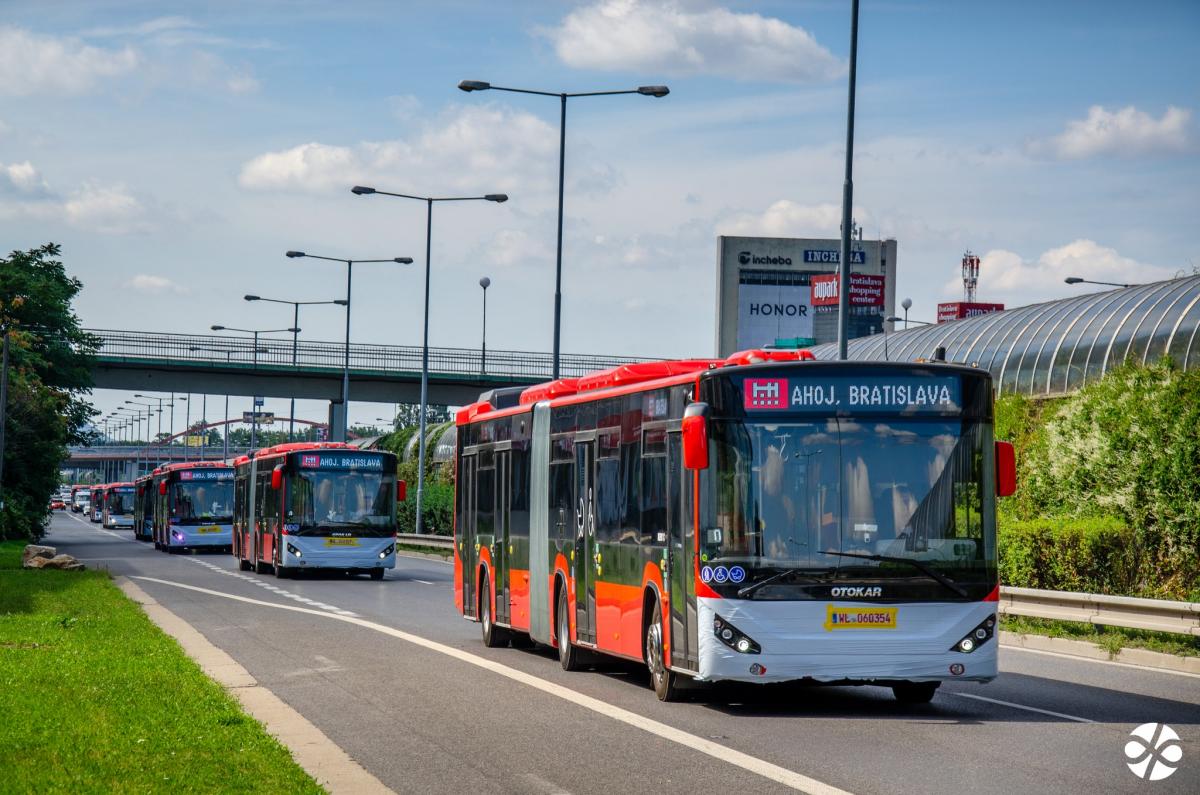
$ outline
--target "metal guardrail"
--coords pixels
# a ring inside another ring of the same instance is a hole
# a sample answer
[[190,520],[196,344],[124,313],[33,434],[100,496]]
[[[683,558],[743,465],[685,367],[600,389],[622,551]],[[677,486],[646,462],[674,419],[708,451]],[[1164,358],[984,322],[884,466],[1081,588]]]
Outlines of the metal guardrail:
[[402,544],[415,545],[450,550],[454,550],[454,541],[452,537],[429,534],[397,534],[397,542]]
[[1006,586],[1001,588],[999,611],[1001,615],[1012,615],[1095,624],[1100,625],[1200,636],[1200,603],[1127,597],[1071,592],[1063,592]]
[[[242,370],[256,365],[254,338],[246,336],[200,335],[88,329],[101,342],[97,355],[102,361],[159,360],[170,363],[235,367]],[[523,379],[550,379],[552,371],[552,353],[488,349],[485,363],[478,349],[448,348],[429,348],[429,372],[438,375]],[[345,355],[344,343],[301,340],[297,345],[297,363],[292,365],[292,338],[259,335],[258,341],[257,367],[277,371],[281,369],[341,371]],[[350,370],[413,375],[421,370],[422,352],[421,346],[398,346],[352,343],[350,347]],[[563,377],[575,377],[622,364],[654,360],[636,357],[577,354],[561,354],[559,371]]]

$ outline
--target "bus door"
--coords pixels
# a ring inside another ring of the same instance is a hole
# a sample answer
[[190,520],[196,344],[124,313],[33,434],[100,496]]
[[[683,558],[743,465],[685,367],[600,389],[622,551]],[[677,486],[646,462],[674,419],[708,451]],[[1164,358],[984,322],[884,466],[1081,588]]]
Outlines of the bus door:
[[509,540],[511,457],[511,450],[496,451],[495,464],[495,519],[493,565],[496,597],[495,620],[502,623],[511,623],[511,614]]
[[575,559],[574,566],[576,593],[576,640],[592,644],[596,643],[595,615],[596,611],[596,578],[599,565],[595,559],[598,552],[595,537],[595,510],[594,501],[595,463],[595,441],[575,442]]
[[475,591],[478,556],[476,528],[476,513],[477,495],[476,484],[477,456],[473,454],[462,457],[458,477],[458,485],[460,497],[459,514],[459,536],[461,543],[459,552],[462,572],[463,610],[465,616],[475,617],[477,605]]
[[694,605],[696,597],[693,558],[696,552],[692,506],[692,474],[683,467],[680,432],[672,431],[667,434],[667,529],[668,533],[670,598],[670,650],[672,667],[698,670],[698,660],[696,616]]

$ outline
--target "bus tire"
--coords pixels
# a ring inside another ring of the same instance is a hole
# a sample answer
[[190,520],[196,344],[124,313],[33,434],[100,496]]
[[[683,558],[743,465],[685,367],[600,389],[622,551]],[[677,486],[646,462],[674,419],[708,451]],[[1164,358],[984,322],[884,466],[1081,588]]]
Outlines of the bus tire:
[[506,646],[508,642],[508,634],[506,630],[496,625],[493,620],[488,576],[485,572],[481,579],[479,594],[479,611],[483,643],[487,648],[496,648]]
[[377,568],[370,570],[369,574],[372,580],[379,581],[384,579],[385,570],[381,568]]
[[678,675],[667,667],[664,656],[664,652],[661,609],[658,599],[651,602],[653,611],[647,626],[644,645],[646,663],[649,669],[651,684],[659,700],[665,702],[677,701],[679,696]]
[[252,568],[251,564],[243,558],[239,557],[238,564],[239,562],[239,570],[244,571],[250,571]]
[[582,666],[582,656],[579,650],[570,642],[568,603],[565,586],[559,589],[556,612],[556,639],[558,646],[558,655],[562,669],[569,672],[581,670]]
[[286,579],[293,576],[293,570],[292,568],[279,565],[274,565],[274,574],[277,579]]
[[258,574],[265,574],[270,572],[273,567],[269,564],[261,561],[255,561],[253,565],[254,572]]
[[906,704],[925,704],[930,702],[940,685],[938,681],[931,682],[901,682],[892,686],[893,693],[897,701]]

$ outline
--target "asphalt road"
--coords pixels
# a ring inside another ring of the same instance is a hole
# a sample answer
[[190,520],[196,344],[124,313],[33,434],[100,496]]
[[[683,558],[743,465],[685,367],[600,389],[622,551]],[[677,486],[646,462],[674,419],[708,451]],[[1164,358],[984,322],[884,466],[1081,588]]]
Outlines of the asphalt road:
[[[75,515],[55,515],[47,542],[95,567],[126,576],[220,647],[396,792],[780,792],[826,785],[857,793],[1200,792],[1200,678],[1013,649],[1001,649],[1001,677],[991,684],[946,683],[928,706],[900,706],[886,689],[871,687],[735,686],[702,690],[685,703],[661,704],[649,689],[644,669],[615,662],[590,672],[564,673],[551,650],[485,649],[477,625],[460,618],[452,605],[451,566],[434,560],[403,557],[382,582],[331,575],[288,580],[238,571],[235,559],[225,554],[169,556],[132,540],[130,531],[105,531]],[[1143,782],[1127,768],[1124,748],[1134,727],[1151,722],[1168,724],[1181,736],[1182,758],[1171,777]]]

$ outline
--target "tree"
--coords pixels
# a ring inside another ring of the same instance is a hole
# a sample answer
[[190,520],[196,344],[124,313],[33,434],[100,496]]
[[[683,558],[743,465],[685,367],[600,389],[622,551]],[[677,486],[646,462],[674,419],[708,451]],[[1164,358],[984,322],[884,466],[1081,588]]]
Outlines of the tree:
[[38,538],[41,534],[49,498],[58,485],[60,465],[67,455],[66,445],[87,443],[94,435],[86,429],[96,412],[83,396],[91,390],[90,363],[100,341],[82,330],[70,304],[82,287],[80,280],[67,276],[60,257],[61,247],[52,243],[27,251],[15,251],[0,260],[0,333],[7,336],[9,345],[8,394],[4,408],[5,426],[2,485],[4,506],[0,513],[0,538]]

